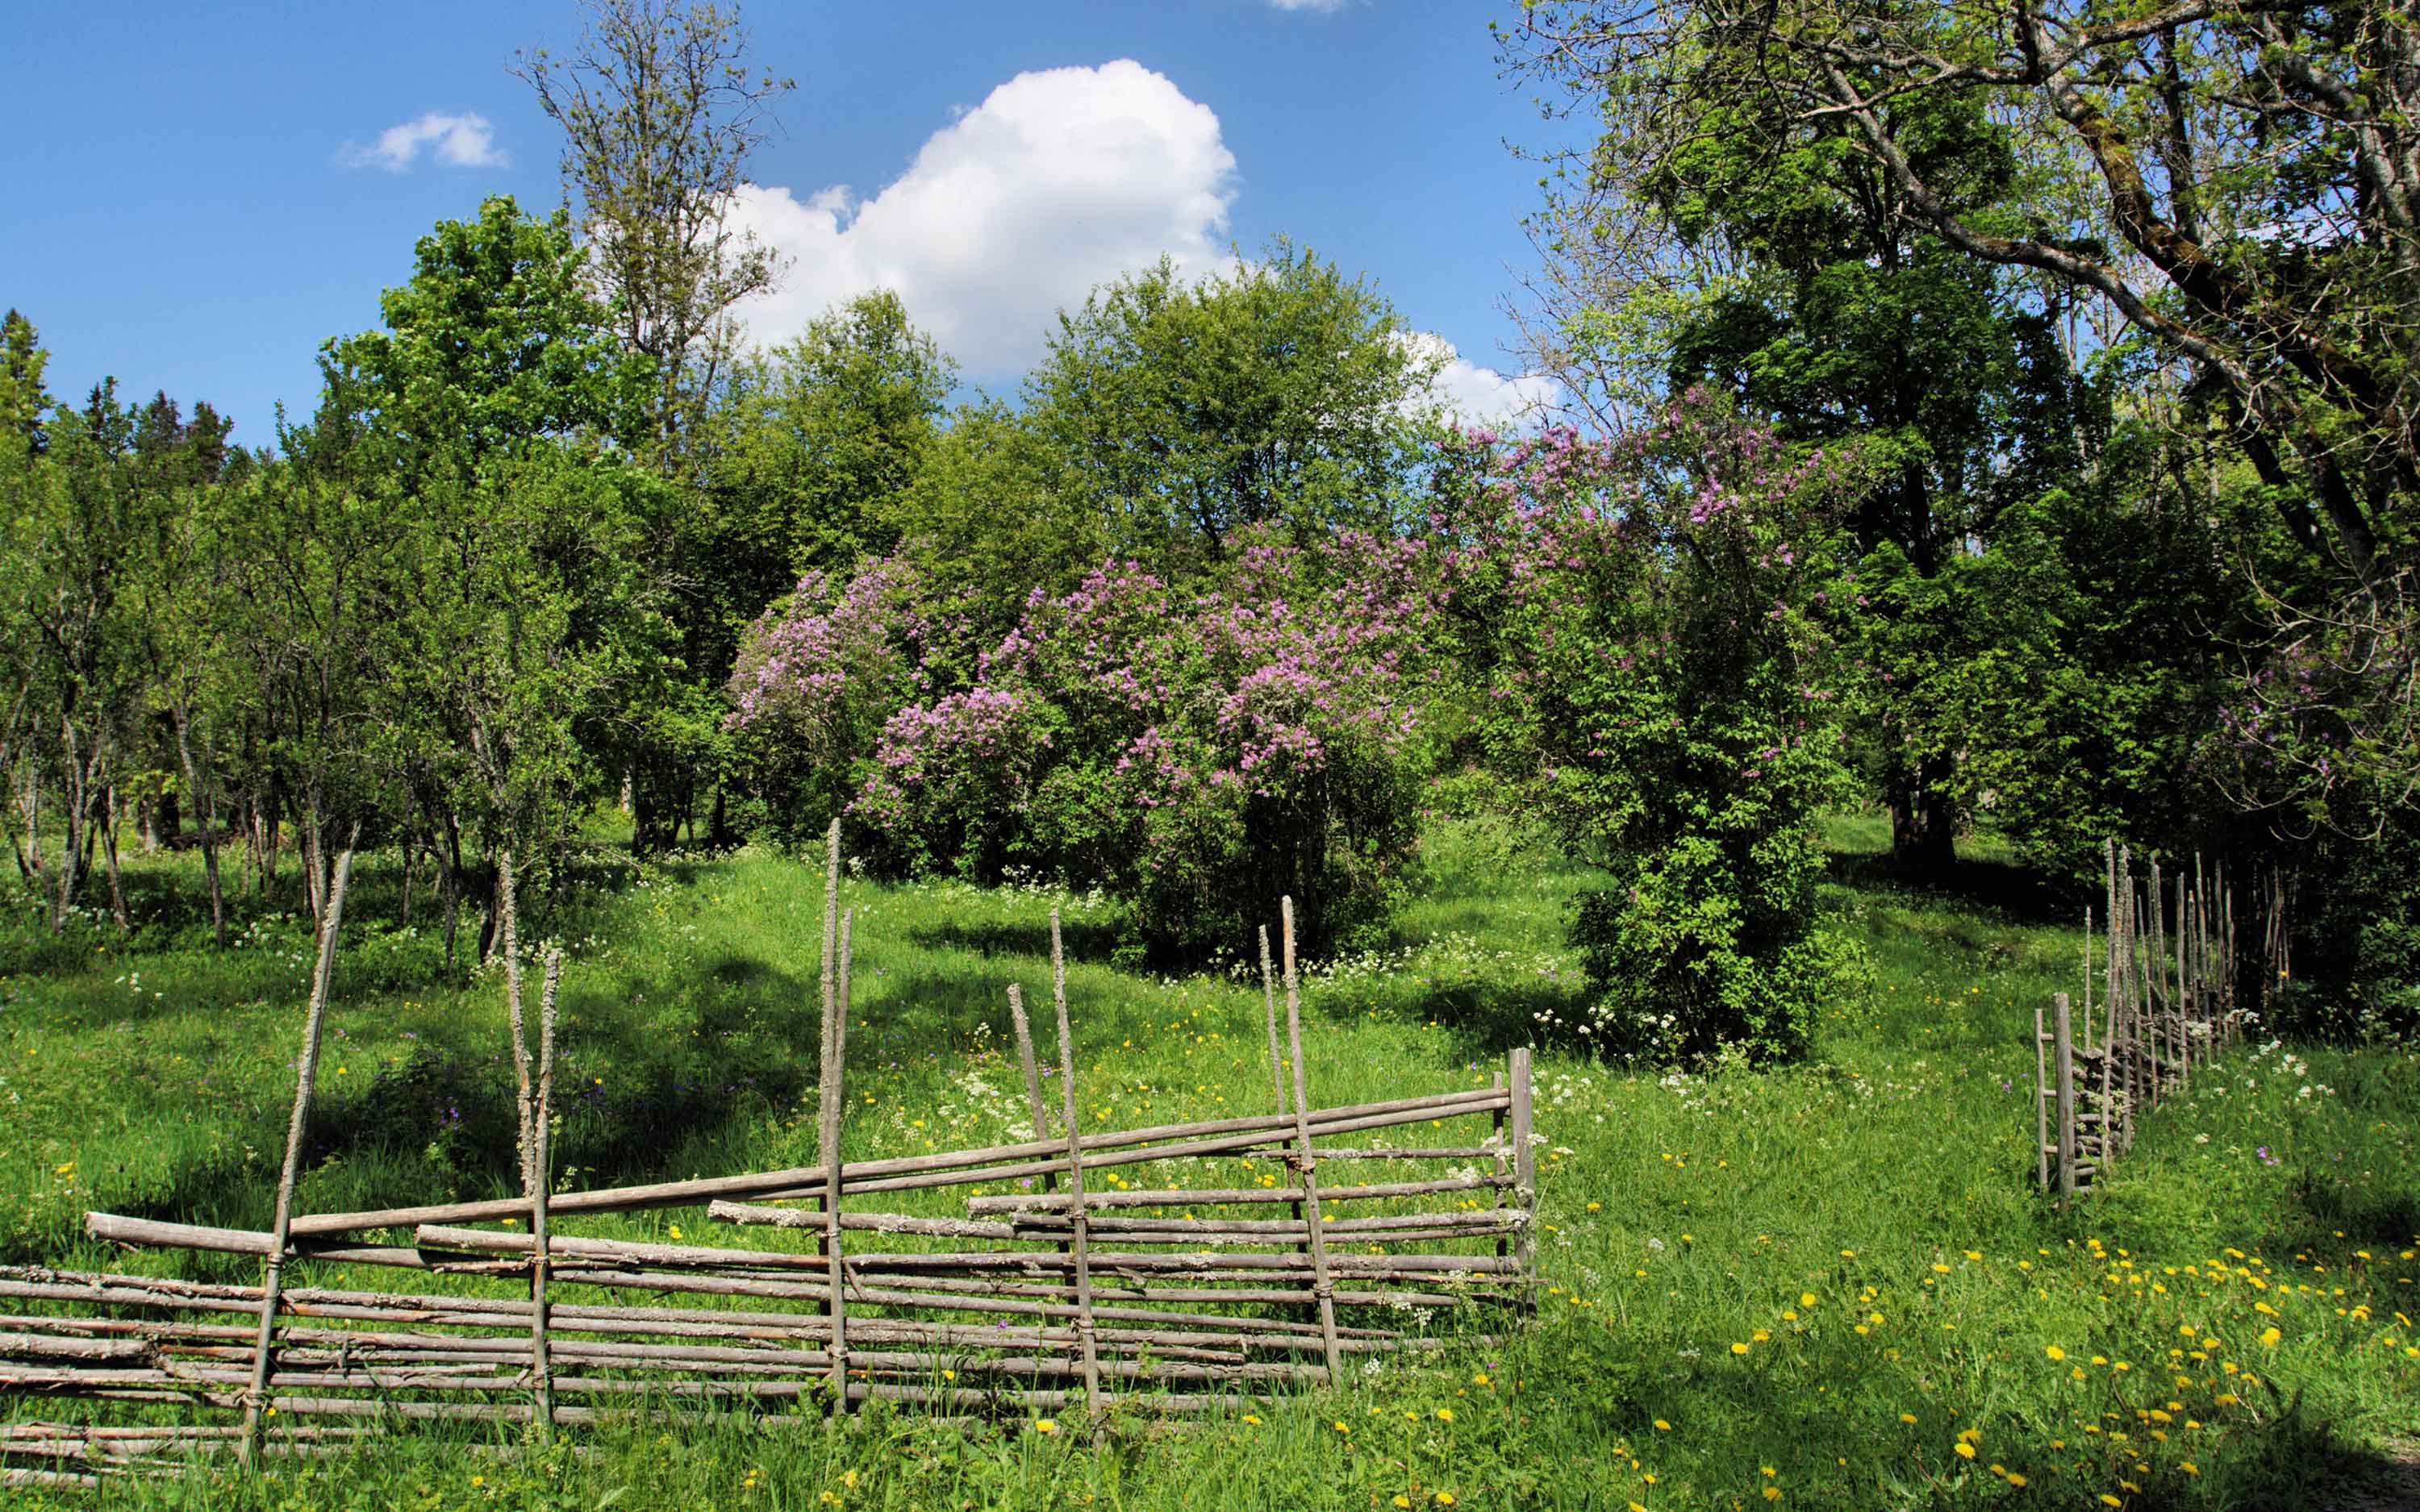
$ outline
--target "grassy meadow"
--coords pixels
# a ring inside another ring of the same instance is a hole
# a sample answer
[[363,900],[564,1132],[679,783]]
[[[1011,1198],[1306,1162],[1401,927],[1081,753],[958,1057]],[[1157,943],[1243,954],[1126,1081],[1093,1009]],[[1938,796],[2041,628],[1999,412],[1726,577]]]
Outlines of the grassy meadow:
[[[1196,1424],[1117,1418],[1100,1443],[1027,1417],[977,1432],[878,1410],[834,1431],[811,1416],[728,1414],[708,1427],[574,1430],[550,1449],[495,1455],[512,1435],[432,1429],[310,1465],[12,1494],[12,1504],[245,1508],[1143,1508],[2371,1507],[2420,1493],[2420,1053],[2245,1043],[2151,1117],[2117,1177],[2061,1213],[2033,1192],[2032,1010],[2080,979],[2082,935],[2041,890],[1978,851],[1966,891],[1917,890],[1882,878],[1876,821],[1839,820],[1827,905],[1871,956],[1870,988],[1828,1013],[1810,1058],[1787,1070],[1615,1068],[1557,1047],[1539,1054],[1541,1313],[1507,1346],[1461,1351],[1442,1370],[1373,1369],[1340,1391],[1246,1399]],[[80,1235],[85,1209],[241,1227],[268,1226],[309,961],[308,925],[270,910],[240,913],[240,947],[218,954],[192,918],[198,864],[167,855],[131,863],[134,938],[85,918],[59,941],[18,901],[0,930],[0,1261],[249,1277],[231,1257],[107,1254]],[[818,873],[771,851],[642,866],[602,842],[583,854],[577,891],[524,929],[566,947],[562,1184],[578,1186],[812,1164]],[[1118,969],[1115,905],[1040,889],[848,882],[844,900],[861,912],[845,1145],[851,1158],[1004,1142],[1027,1133],[1003,988],[1046,995],[1047,909],[1065,911],[1083,1122],[1105,1128],[1262,1111],[1271,1098],[1258,987],[1230,973],[1168,978]],[[1581,989],[1562,923],[1589,877],[1500,821],[1438,821],[1425,844],[1430,884],[1383,951],[1317,964],[1306,985],[1306,1054],[1315,1106],[1470,1086]],[[355,881],[302,1211],[498,1195],[509,1189],[513,1115],[500,973],[449,979],[425,902],[406,930],[398,876],[371,857]],[[566,1231],[652,1239],[707,1231],[703,1211],[673,1211],[560,1223]],[[402,1289],[443,1277],[305,1265],[305,1282]],[[71,1417],[78,1404],[0,1397],[0,1415]],[[893,1206],[942,1213],[958,1194],[914,1193]],[[714,1243],[780,1242],[717,1229]]]

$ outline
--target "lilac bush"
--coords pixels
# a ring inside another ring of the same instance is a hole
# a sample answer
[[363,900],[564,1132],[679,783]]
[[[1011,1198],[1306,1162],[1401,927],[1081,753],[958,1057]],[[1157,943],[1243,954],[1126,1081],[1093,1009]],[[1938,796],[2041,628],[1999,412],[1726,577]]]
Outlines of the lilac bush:
[[1417,839],[1417,786],[1425,759],[1423,713],[1440,665],[1431,647],[1442,598],[1429,546],[1349,532],[1315,548],[1248,532],[1226,561],[1181,587],[1133,561],[1106,562],[1063,594],[1034,594],[1014,625],[953,687],[934,673],[936,635],[896,561],[872,569],[881,588],[818,612],[772,617],[756,630],[734,685],[734,728],[768,733],[791,758],[847,775],[849,817],[865,827],[886,870],[993,879],[1012,866],[1112,891],[1131,905],[1141,939],[1161,957],[1197,958],[1244,945],[1247,921],[1272,918],[1279,896],[1295,895],[1308,949],[1373,928],[1402,887]]

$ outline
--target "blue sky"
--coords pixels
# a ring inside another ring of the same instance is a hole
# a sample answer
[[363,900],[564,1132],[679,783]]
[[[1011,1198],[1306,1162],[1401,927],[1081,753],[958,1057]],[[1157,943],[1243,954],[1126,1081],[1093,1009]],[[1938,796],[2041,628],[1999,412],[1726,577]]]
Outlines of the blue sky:
[[[760,0],[745,9],[759,62],[798,80],[739,211],[791,261],[786,289],[745,313],[752,336],[779,340],[829,301],[877,283],[895,287],[980,385],[1004,391],[1038,351],[1050,311],[1163,251],[1198,269],[1282,232],[1376,281],[1412,324],[1459,348],[1449,389],[1474,413],[1526,393],[1499,303],[1531,256],[1517,222],[1535,202],[1535,176],[1503,144],[1543,142],[1556,129],[1496,72],[1483,0],[1295,0],[779,6]],[[105,373],[137,393],[209,399],[236,419],[240,442],[269,442],[272,405],[308,412],[321,340],[376,325],[379,290],[407,277],[414,238],[499,191],[542,209],[558,202],[557,131],[508,69],[516,48],[572,43],[581,19],[572,0],[530,5],[433,3],[408,6],[86,4],[29,8],[11,21],[9,89],[0,96],[10,224],[0,243],[0,303],[24,309],[52,350],[52,391],[72,399]]]

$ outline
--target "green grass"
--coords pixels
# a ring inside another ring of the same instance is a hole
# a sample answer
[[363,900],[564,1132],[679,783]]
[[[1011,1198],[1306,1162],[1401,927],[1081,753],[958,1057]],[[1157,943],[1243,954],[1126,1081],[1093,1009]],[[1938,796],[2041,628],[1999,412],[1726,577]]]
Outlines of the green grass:
[[[1845,820],[1827,905],[1874,959],[1873,990],[1826,1014],[1808,1062],[1777,1072],[1608,1067],[1554,1050],[1540,1055],[1542,1318],[1518,1342],[1434,1374],[1379,1373],[1339,1392],[1253,1402],[1181,1429],[1125,1419],[1099,1446],[1015,1423],[980,1433],[880,1413],[835,1433],[795,1418],[575,1435],[593,1454],[485,1455],[478,1436],[409,1436],[309,1470],[130,1484],[104,1495],[21,1490],[19,1504],[248,1507],[1387,1507],[1392,1504],[1621,1508],[1804,1506],[2272,1507],[2308,1504],[2404,1473],[2419,1412],[2420,1057],[2408,1049],[2243,1048],[2156,1114],[2118,1178],[2061,1214],[2032,1193],[2031,1011],[2079,977],[2081,936],[2040,889],[1986,860],[1963,894],[1894,886],[1873,866],[1874,823]],[[0,1254],[12,1262],[246,1273],[204,1257],[104,1255],[78,1235],[85,1208],[265,1227],[306,967],[302,927],[265,913],[226,957],[203,949],[188,918],[189,859],[138,865],[136,949],[88,925],[60,945],[17,916],[0,954]],[[798,1101],[814,1078],[815,874],[769,853],[639,870],[600,851],[584,890],[544,923],[567,942],[566,1071],[577,1087],[558,1147],[580,1185],[811,1163],[814,1138]],[[849,884],[845,900],[862,910],[850,1072],[850,1155],[942,1149],[1022,1136],[1002,989],[1043,990],[1047,910],[1066,909],[1084,1120],[1103,1127],[1260,1110],[1270,1098],[1258,994],[1228,977],[1152,978],[1114,970],[1115,908],[1037,891]],[[1560,933],[1568,899],[1590,882],[1498,824],[1448,823],[1430,836],[1431,892],[1405,912],[1395,948],[1320,966],[1307,993],[1313,1102],[1336,1103],[1471,1084],[1531,1019],[1582,992]],[[302,1201],[307,1211],[504,1192],[512,1134],[500,982],[489,972],[449,982],[427,937],[396,933],[396,879],[369,865],[355,898]],[[582,1221],[576,1231],[640,1237],[707,1227],[699,1211]],[[442,1278],[317,1268],[315,1276],[394,1288]],[[64,1416],[70,1404],[8,1400],[16,1417]]]

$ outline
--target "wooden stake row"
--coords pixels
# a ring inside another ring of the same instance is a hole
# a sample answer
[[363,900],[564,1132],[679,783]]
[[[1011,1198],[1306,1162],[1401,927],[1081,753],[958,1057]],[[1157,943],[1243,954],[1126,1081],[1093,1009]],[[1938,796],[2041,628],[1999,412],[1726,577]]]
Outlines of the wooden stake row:
[[[2102,934],[2095,934],[2095,912],[2086,910],[2081,1012],[2067,994],[2055,994],[2050,1023],[2037,1009],[2037,1184],[2064,1201],[2111,1170],[2135,1138],[2138,1118],[2169,1093],[2188,1086],[2192,1072],[2242,1035],[2249,1017],[2240,1005],[2234,897],[2223,867],[2209,872],[2196,856],[2190,882],[2182,872],[2167,879],[2156,858],[2138,880],[2130,849],[2105,842]],[[2102,989],[2097,1037],[2092,992],[2097,979]]]

